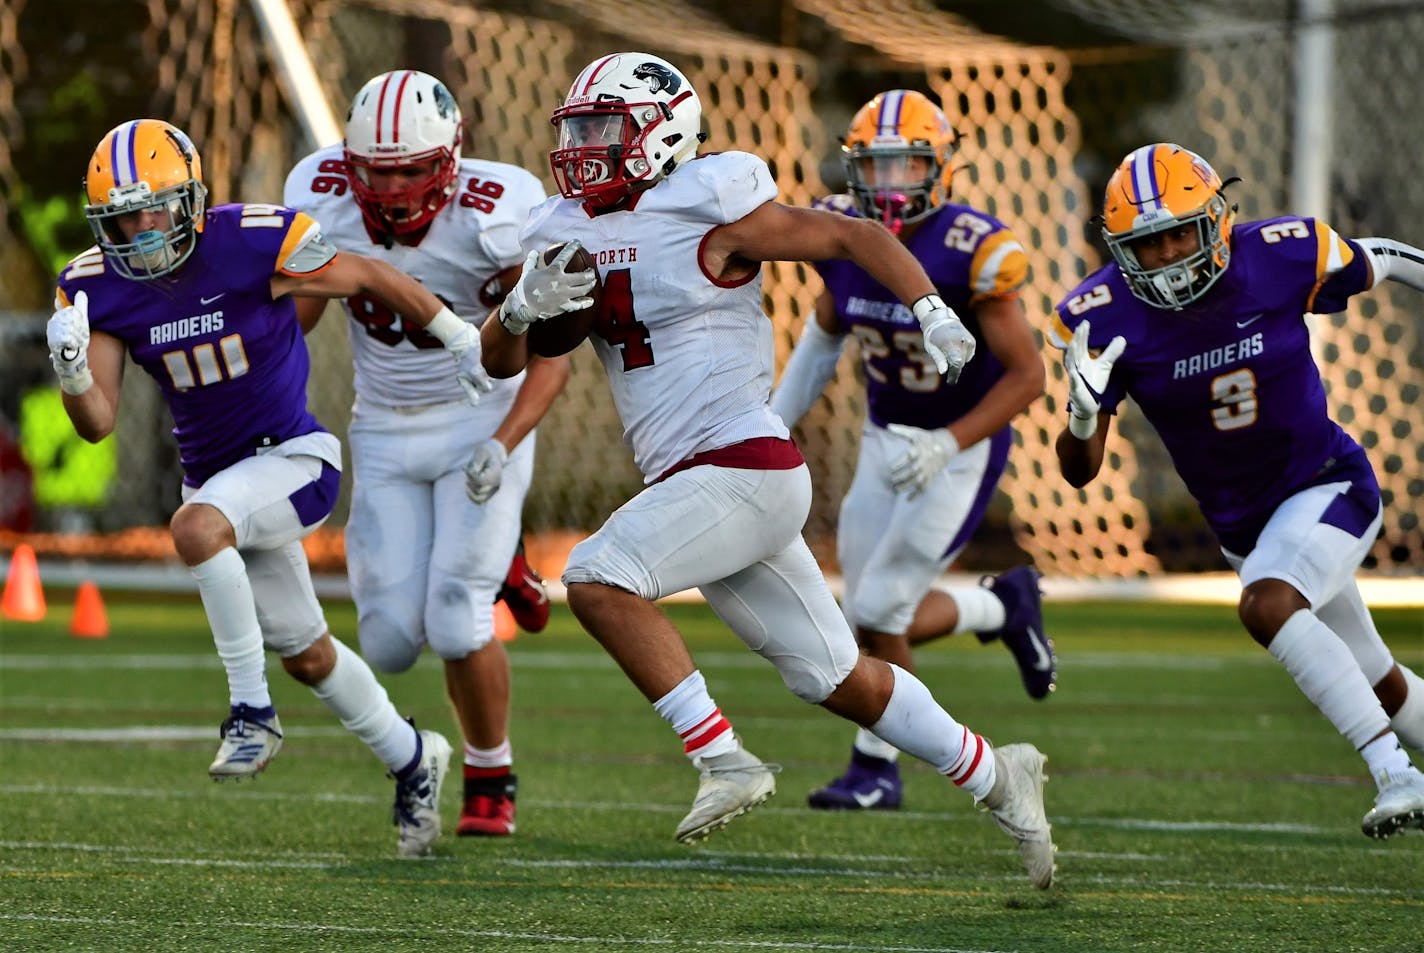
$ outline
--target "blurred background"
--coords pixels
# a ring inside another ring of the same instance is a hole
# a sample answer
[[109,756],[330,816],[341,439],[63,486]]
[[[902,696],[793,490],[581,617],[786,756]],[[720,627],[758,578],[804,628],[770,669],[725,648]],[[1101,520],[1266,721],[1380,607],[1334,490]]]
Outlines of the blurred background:
[[[1031,254],[1030,321],[1044,330],[1054,302],[1107,258],[1090,222],[1111,168],[1131,149],[1154,140],[1178,141],[1244,182],[1231,189],[1244,220],[1294,212],[1321,217],[1346,236],[1383,235],[1424,246],[1424,126],[1417,109],[1424,78],[1424,3],[1377,0],[779,0],[716,3],[685,0],[450,2],[435,0],[4,0],[0,16],[0,551],[28,541],[44,556],[127,561],[172,559],[165,523],[178,504],[180,476],[168,416],[150,379],[130,367],[117,434],[95,447],[74,436],[61,407],[42,334],[59,268],[92,242],[80,208],[83,165],[99,138],[116,123],[143,115],[168,119],[191,134],[202,157],[212,202],[280,202],[286,171],[325,138],[291,91],[267,23],[289,12],[320,89],[340,127],[350,97],[372,74],[409,66],[439,75],[456,95],[469,125],[467,153],[527,167],[554,190],[545,156],[554,139],[548,118],[579,68],[603,52],[641,48],[678,64],[702,93],[711,150],[746,149],[770,162],[785,202],[800,204],[844,187],[838,141],[856,108],[885,88],[920,89],[939,102],[962,135],[954,197],[1007,221]],[[1082,493],[1060,480],[1052,450],[1067,395],[1055,351],[1048,347],[1049,394],[1018,422],[1019,441],[986,525],[956,568],[986,571],[1029,560],[1051,576],[1128,577],[1226,568],[1152,430],[1129,407],[1102,477]],[[1336,418],[1367,447],[1384,489],[1386,521],[1365,569],[1388,576],[1424,575],[1424,404],[1424,297],[1392,283],[1315,322],[1319,356]],[[537,473],[525,514],[534,565],[556,573],[568,544],[594,528],[640,486],[592,349],[577,350],[570,387],[539,432]],[[798,434],[816,476],[817,502],[805,534],[833,571],[835,511],[853,470],[863,404],[850,348],[839,376]],[[313,336],[312,408],[329,429],[344,435],[352,396],[345,319],[334,309]],[[809,267],[767,266],[764,297],[784,362],[820,285]],[[308,547],[317,569],[341,570],[345,493],[336,515]]]

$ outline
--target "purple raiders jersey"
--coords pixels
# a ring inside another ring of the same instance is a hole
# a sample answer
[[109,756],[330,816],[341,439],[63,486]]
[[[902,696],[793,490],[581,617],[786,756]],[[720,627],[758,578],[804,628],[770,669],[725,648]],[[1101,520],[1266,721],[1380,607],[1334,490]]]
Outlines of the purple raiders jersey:
[[1132,397],[1162,439],[1177,469],[1224,548],[1238,554],[1249,554],[1266,522],[1285,499],[1308,486],[1345,479],[1375,481],[1363,449],[1330,418],[1304,315],[1340,311],[1350,296],[1368,288],[1368,270],[1361,249],[1314,219],[1288,217],[1238,224],[1232,234],[1229,267],[1203,299],[1179,312],[1154,308],[1134,297],[1115,263],[1098,270],[1057,305],[1049,338],[1056,347],[1065,350],[1078,323],[1090,320],[1090,347],[1095,354],[1120,334],[1127,347],[1114,366],[1103,396],[1102,409],[1114,411],[1125,397]]
[[[814,263],[832,297],[841,327],[856,338],[865,375],[869,419],[881,427],[894,422],[925,429],[943,428],[973,408],[1005,372],[991,349],[980,345],[954,385],[945,381],[926,351],[918,319],[897,297],[852,261],[839,259]],[[1005,224],[966,205],[947,204],[922,220],[905,245],[929,275],[941,297],[956,312],[978,343],[983,340],[973,307],[986,298],[1016,295],[1027,279],[1028,261],[1022,247]],[[817,201],[817,207],[861,217],[850,195],[840,194]]]
[[255,451],[322,428],[306,409],[309,356],[290,296],[271,299],[270,281],[296,251],[320,235],[319,225],[306,214],[277,205],[223,205],[207,211],[200,239],[190,258],[173,274],[147,281],[126,280],[113,272],[96,246],[70,262],[60,274],[58,302],[68,304],[81,289],[88,294],[90,327],[121,340],[131,357],[158,383],[173,418],[186,484],[196,486]]

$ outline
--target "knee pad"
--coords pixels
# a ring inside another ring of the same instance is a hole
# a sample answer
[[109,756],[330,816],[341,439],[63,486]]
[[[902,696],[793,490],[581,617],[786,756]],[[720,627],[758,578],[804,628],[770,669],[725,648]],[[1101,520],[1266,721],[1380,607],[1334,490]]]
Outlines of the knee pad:
[[846,613],[847,619],[853,626],[891,634],[904,634],[909,628],[921,595],[918,599],[899,583],[882,584],[879,580],[870,582],[862,580]]
[[475,592],[467,583],[451,580],[440,583],[435,587],[426,610],[425,621],[426,637],[432,650],[444,660],[461,659],[488,644],[493,637],[493,594],[480,606],[476,605]]
[[362,655],[371,667],[383,673],[395,674],[408,670],[415,662],[419,654],[423,641],[419,635],[405,630],[392,616],[380,611],[361,613],[358,624],[358,634]]
[[859,653],[855,651],[841,653],[833,653],[830,657],[819,660],[800,656],[782,655],[768,657],[777,670],[788,689],[800,699],[810,704],[819,704],[832,694],[854,668]]

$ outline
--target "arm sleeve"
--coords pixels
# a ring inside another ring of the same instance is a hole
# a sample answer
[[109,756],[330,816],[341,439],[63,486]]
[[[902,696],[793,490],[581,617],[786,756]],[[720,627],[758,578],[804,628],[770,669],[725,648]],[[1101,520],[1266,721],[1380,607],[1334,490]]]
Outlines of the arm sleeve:
[[844,335],[831,334],[822,329],[813,312],[807,320],[803,333],[790,358],[779,385],[771,399],[770,408],[781,417],[788,427],[793,427],[805,414],[833,376],[843,347]]
[[1368,237],[1355,240],[1371,264],[1375,288],[1385,279],[1397,281],[1417,290],[1424,291],[1424,250],[1391,239],[1376,237]]

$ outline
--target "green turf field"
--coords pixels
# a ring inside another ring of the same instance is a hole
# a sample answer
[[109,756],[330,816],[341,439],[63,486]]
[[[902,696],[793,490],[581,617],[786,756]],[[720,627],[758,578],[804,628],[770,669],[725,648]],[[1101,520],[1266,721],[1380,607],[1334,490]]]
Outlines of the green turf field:
[[[1237,624],[1231,607],[1079,604],[1049,607],[1048,626],[1060,650],[1060,690],[1044,704],[1026,699],[1007,651],[963,636],[922,650],[920,673],[957,717],[995,741],[1031,740],[1049,754],[1048,808],[1059,847],[1060,884],[1046,894],[1027,884],[1010,841],[957,790],[919,763],[907,764],[905,810],[871,815],[829,815],[805,809],[804,793],[841,770],[852,734],[844,723],[791,697],[770,667],[741,647],[701,606],[673,606],[716,697],[754,752],[784,765],[776,799],[694,849],[675,844],[671,832],[695,793],[696,777],[674,737],[560,605],[547,632],[511,643],[515,680],[514,742],[520,786],[518,835],[508,840],[443,839],[429,861],[395,860],[390,785],[377,761],[275,663],[269,669],[288,738],[280,756],[257,782],[216,786],[205,776],[227,700],[224,682],[197,600],[108,597],[112,636],[91,642],[67,636],[68,593],[50,593],[50,622],[0,624],[0,949],[19,951],[609,951],[1211,951],[1418,951],[1424,947],[1424,835],[1371,842],[1357,828],[1374,795],[1359,760]],[[428,654],[412,673],[385,680],[399,706],[424,726],[452,732],[440,669]],[[1378,612],[1381,629],[1407,663],[1424,669],[1424,615],[1417,609]],[[334,632],[355,642],[351,606],[328,606]],[[446,825],[458,815],[458,779],[443,792]]]

